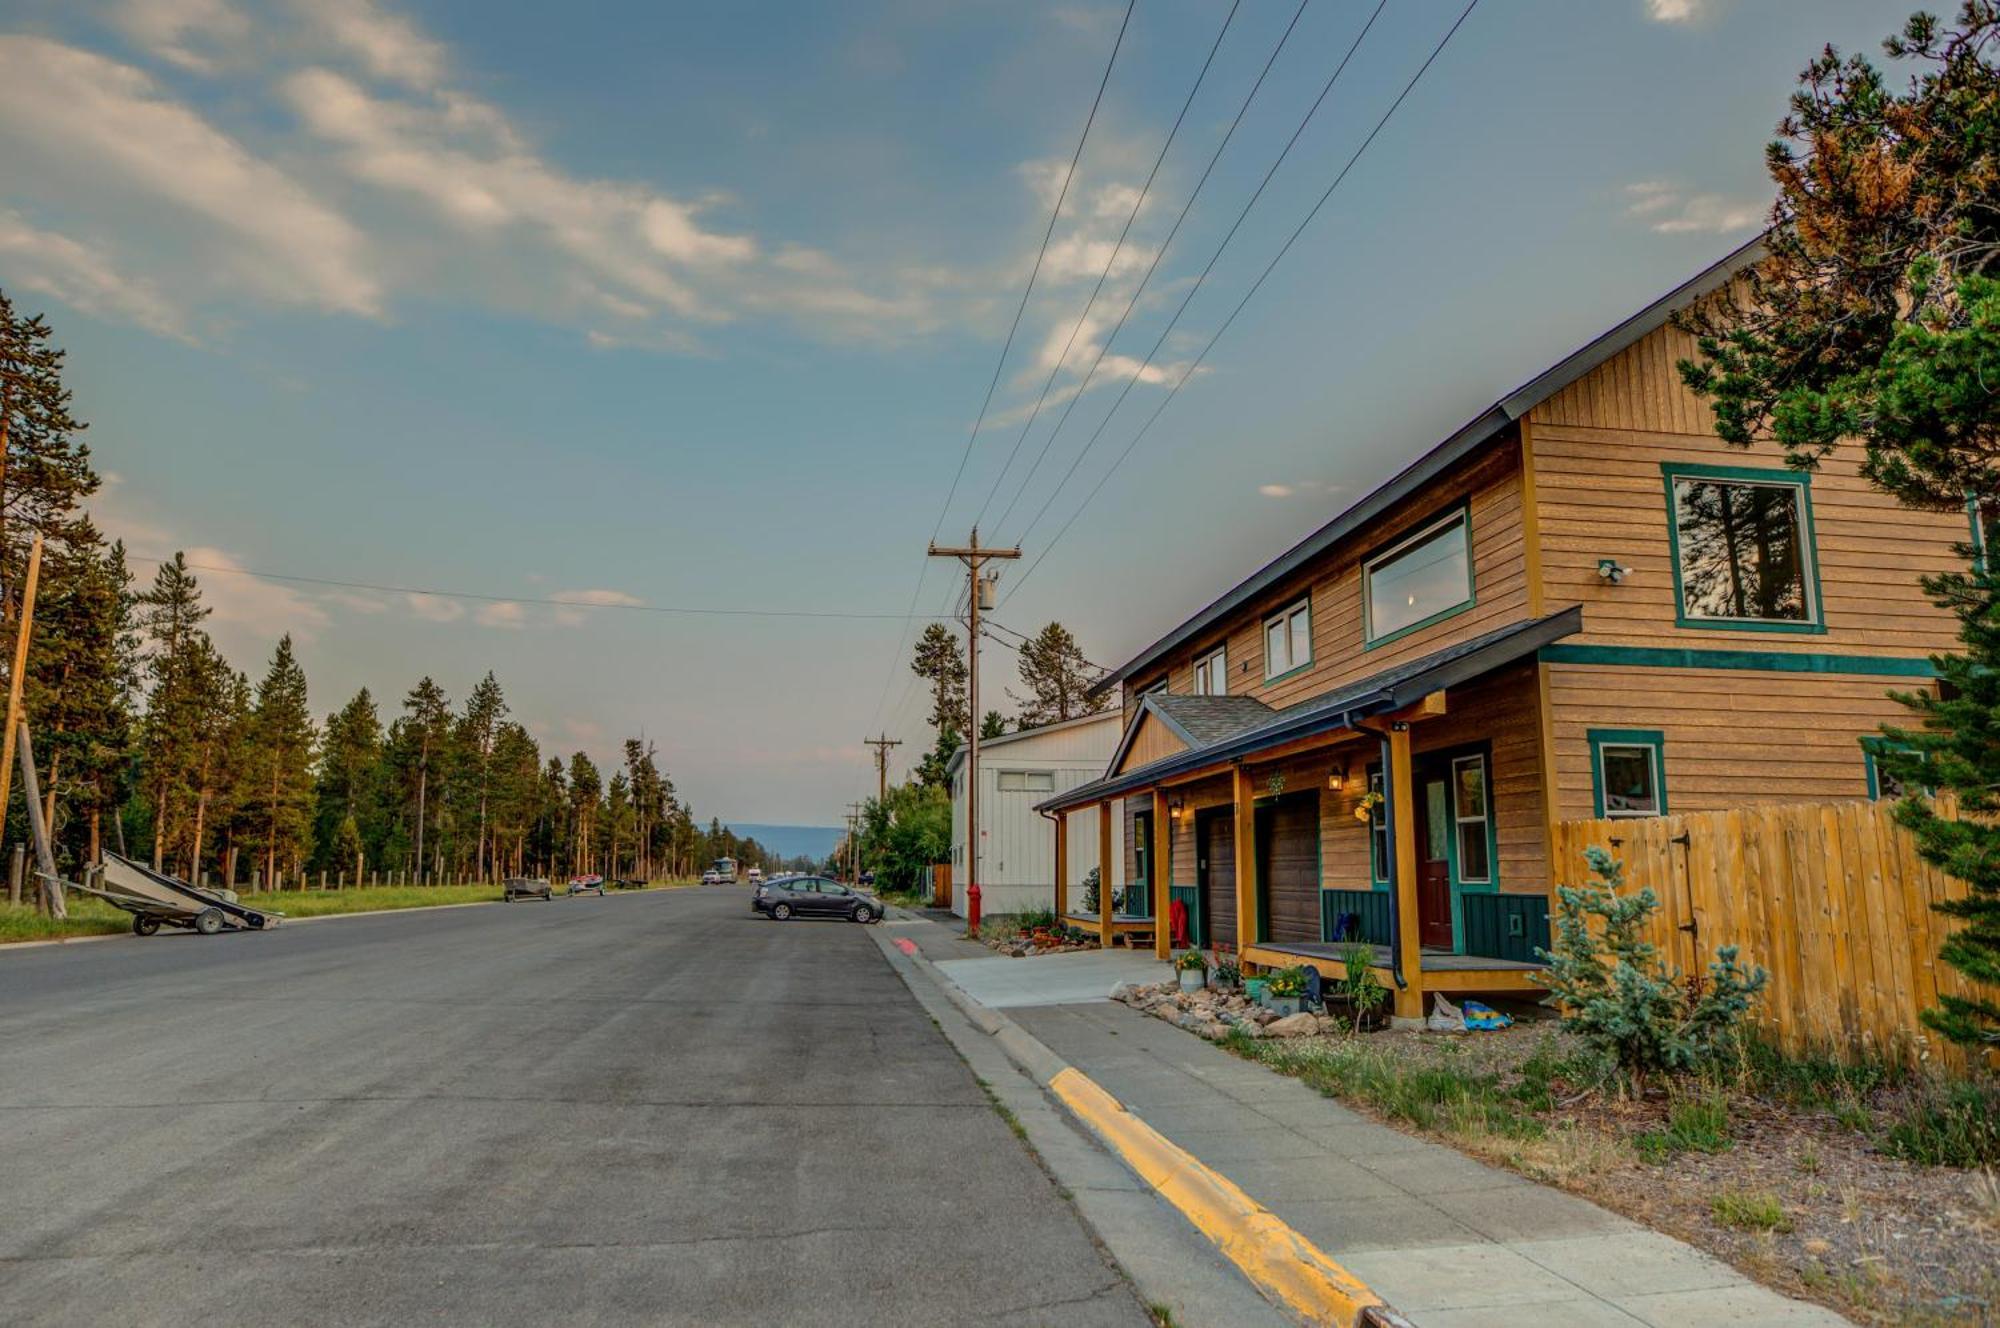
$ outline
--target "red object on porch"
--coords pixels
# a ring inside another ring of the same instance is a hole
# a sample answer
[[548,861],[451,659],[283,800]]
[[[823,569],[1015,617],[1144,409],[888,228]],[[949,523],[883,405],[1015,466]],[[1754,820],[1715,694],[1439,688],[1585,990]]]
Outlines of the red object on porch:
[[1177,899],[1171,902],[1169,912],[1171,944],[1177,948],[1186,948],[1188,944],[1189,924],[1188,911],[1185,902]]

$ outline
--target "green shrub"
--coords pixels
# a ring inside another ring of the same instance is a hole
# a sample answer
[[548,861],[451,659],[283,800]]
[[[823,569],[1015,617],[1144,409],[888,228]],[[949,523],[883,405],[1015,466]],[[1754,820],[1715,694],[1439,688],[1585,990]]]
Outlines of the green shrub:
[[1884,1134],[1881,1145],[1886,1153],[1923,1165],[1971,1168],[2000,1164],[2000,1087],[1988,1081],[1929,1081],[1914,1091]]
[[1352,1008],[1354,1029],[1358,1034],[1373,1012],[1389,999],[1389,991],[1373,976],[1373,948],[1355,943],[1344,951],[1344,974],[1337,988],[1338,994],[1346,999]]
[[1015,914],[1015,921],[1020,931],[1027,932],[1054,929],[1060,921],[1052,909],[1026,909]]
[[1720,1153],[1733,1147],[1728,1101],[1722,1093],[1711,1091],[1695,1096],[1680,1096],[1670,1105],[1666,1124],[1662,1129],[1644,1132],[1635,1137],[1634,1144],[1643,1159],[1657,1166],[1679,1152]]
[[1584,887],[1561,886],[1553,951],[1541,951],[1551,991],[1564,1007],[1563,1024],[1590,1048],[1606,1055],[1635,1086],[1654,1073],[1684,1073],[1712,1063],[1732,1041],[1736,1028],[1768,978],[1763,969],[1747,970],[1738,963],[1736,947],[1719,947],[1704,983],[1692,984],[1662,962],[1657,948],[1643,936],[1660,903],[1650,888],[1624,893],[1623,865],[1602,848],[1592,846],[1585,856],[1600,884]]
[[1100,910],[1100,868],[1092,867],[1082,879],[1079,907],[1084,914],[1098,914]]

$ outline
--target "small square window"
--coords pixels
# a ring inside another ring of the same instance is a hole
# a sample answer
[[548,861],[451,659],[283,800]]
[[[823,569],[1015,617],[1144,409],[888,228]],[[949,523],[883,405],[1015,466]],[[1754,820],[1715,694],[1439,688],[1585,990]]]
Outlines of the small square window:
[[1662,735],[1654,731],[1591,730],[1589,736],[1593,768],[1593,784],[1599,817],[1630,818],[1667,814],[1664,767],[1664,745]]

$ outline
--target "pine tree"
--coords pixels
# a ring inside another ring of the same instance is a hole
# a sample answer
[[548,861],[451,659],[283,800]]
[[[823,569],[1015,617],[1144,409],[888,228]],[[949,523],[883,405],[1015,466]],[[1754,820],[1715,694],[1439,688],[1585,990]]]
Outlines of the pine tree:
[[982,718],[979,737],[984,741],[1004,736],[1008,730],[1008,720],[999,710],[988,710]]
[[152,587],[138,598],[137,621],[150,646],[145,668],[148,686],[138,752],[152,829],[152,866],[164,871],[168,843],[177,828],[177,814],[185,809],[199,739],[201,667],[210,646],[200,625],[212,611],[202,604],[197,580],[186,566],[184,555],[177,551],[172,560],[159,565]]
[[539,809],[541,765],[538,745],[524,727],[511,721],[502,723],[497,730],[492,763],[493,785],[493,860],[497,874],[523,874],[526,870],[527,840]]
[[251,726],[251,762],[245,818],[264,858],[263,887],[273,889],[284,866],[301,869],[310,846],[313,799],[313,762],[315,738],[307,692],[307,682],[288,634],[281,638],[264,679],[258,686]]
[[426,834],[431,815],[429,801],[432,765],[442,752],[450,718],[449,703],[443,691],[429,676],[424,676],[406,697],[403,705],[410,724],[409,735],[415,746],[415,871],[419,884],[433,870],[427,856]]
[[[1830,48],[1807,67],[1766,160],[1778,192],[1765,258],[1737,290],[1698,307],[1679,321],[1698,336],[1698,358],[1679,367],[1686,384],[1711,398],[1718,435],[1741,445],[1769,435],[1798,469],[1810,470],[1838,449],[1859,444],[1861,474],[1909,507],[1954,511],[1972,501],[1984,525],[2000,500],[2000,258],[2000,67],[1994,60],[2000,8],[1988,0],[1965,0],[1955,31],[1920,13],[1884,45],[1889,56],[1916,64],[1916,76],[1898,93],[1865,58],[1842,59]],[[1905,798],[1894,815],[1913,832],[1924,859],[1969,883],[1968,897],[1936,906],[1965,923],[1942,945],[1940,956],[1980,987],[1971,997],[1945,996],[1924,1020],[1953,1041],[2000,1046],[2000,796],[2000,565],[1968,543],[1968,569],[1923,578],[1926,593],[1957,617],[1963,652],[1936,657],[1940,689],[1899,695],[1922,727],[1888,726],[1881,765],[1906,788],[1955,792],[1964,819],[1944,820],[1920,797]]]
[[32,534],[41,533],[49,543],[89,543],[81,503],[98,489],[99,479],[89,462],[89,448],[76,438],[86,427],[70,413],[71,395],[61,384],[65,353],[51,345],[51,328],[41,315],[21,315],[4,291],[0,291],[0,588],[5,588],[0,608],[10,619],[15,610]]
[[[315,791],[316,818],[314,840],[318,848],[317,865],[323,869],[353,870],[359,884],[372,846],[378,847],[382,832],[379,817],[381,783],[385,767],[382,726],[373,697],[365,686],[339,711],[329,716],[325,724]],[[351,824],[353,831],[351,843],[346,830]]]
[[574,875],[588,873],[593,843],[593,833],[603,786],[599,769],[585,753],[579,751],[572,755],[568,775],[568,793],[574,828],[570,865]]
[[498,726],[508,711],[501,690],[493,673],[489,671],[468,696],[465,712],[458,726],[457,740],[466,771],[470,800],[476,803],[477,836],[474,867],[476,879],[485,880],[489,874],[488,825],[491,766]]
[[930,684],[932,704],[928,722],[935,731],[941,734],[947,731],[961,735],[969,731],[967,688],[968,672],[963,648],[957,637],[942,624],[932,623],[925,628],[915,648],[911,669]]
[[83,814],[84,842],[70,844],[68,856],[80,862],[95,861],[101,847],[102,815],[120,806],[131,736],[131,700],[135,685],[137,641],[131,630],[133,599],[122,545],[106,546],[86,520],[75,527],[76,540],[47,546],[36,613],[36,635],[24,691],[24,708],[35,724],[35,752],[45,767],[41,774],[45,820],[61,851],[65,825],[62,808],[66,800]]
[[1102,675],[1083,655],[1072,634],[1059,622],[1052,621],[1019,649],[1019,676],[1029,695],[1013,698],[1020,707],[1019,723],[1022,728],[1036,727],[1102,712],[1110,702],[1107,694],[1092,694],[1091,689]]

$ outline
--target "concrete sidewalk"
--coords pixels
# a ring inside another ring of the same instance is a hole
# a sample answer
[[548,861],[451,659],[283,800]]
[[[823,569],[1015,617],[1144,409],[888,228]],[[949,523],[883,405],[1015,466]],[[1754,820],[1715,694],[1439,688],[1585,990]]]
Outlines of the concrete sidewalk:
[[1015,958],[999,956],[950,960],[934,960],[941,971],[970,996],[992,1009],[1109,1001],[1110,993],[1121,983],[1156,983],[1174,978],[1171,965],[1158,959],[1149,951],[1097,950]]
[[[1032,1000],[1019,980],[1008,982],[1008,1019],[1117,1098],[1136,1116],[1241,1187],[1423,1328],[1535,1324],[1678,1328],[1727,1324],[1835,1327],[1848,1321],[1819,1306],[1786,1298],[1687,1245],[1578,1199],[1390,1128],[1162,1021],[1108,1000]],[[914,923],[901,931],[935,962],[957,954],[942,928]],[[1057,997],[1078,984],[1050,976],[1043,989]],[[1049,956],[1045,967],[1097,955]],[[938,964],[947,975],[964,965]]]

